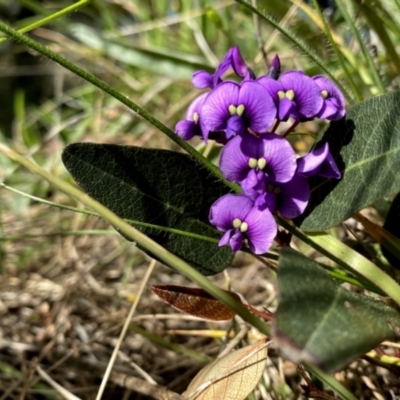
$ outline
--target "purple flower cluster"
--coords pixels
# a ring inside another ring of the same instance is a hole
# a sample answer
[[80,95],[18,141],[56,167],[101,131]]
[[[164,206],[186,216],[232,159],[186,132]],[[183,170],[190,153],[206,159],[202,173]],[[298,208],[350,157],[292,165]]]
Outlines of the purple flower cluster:
[[[217,200],[211,207],[209,218],[211,223],[224,233],[219,243],[220,247],[229,244],[233,251],[239,251],[245,241],[254,254],[261,254],[268,251],[277,233],[277,226],[272,213],[278,213],[286,218],[295,218],[304,212],[311,194],[308,179],[315,176],[339,179],[341,175],[331,154],[327,143],[299,159],[285,135],[299,123],[316,118],[331,120],[341,119],[345,114],[345,100],[339,89],[328,79],[320,75],[309,77],[302,71],[288,71],[281,73],[280,58],[275,56],[266,75],[257,78],[244,61],[237,46],[231,48],[213,74],[200,70],[193,74],[192,83],[197,89],[209,89],[197,97],[188,108],[185,118],[176,125],[175,132],[186,141],[197,135],[204,140],[213,139],[225,145],[221,152],[220,169],[225,178],[241,185],[243,194],[228,194]],[[280,121],[293,120],[292,128],[282,136],[275,133]],[[223,80],[223,76],[231,68],[240,81]]]

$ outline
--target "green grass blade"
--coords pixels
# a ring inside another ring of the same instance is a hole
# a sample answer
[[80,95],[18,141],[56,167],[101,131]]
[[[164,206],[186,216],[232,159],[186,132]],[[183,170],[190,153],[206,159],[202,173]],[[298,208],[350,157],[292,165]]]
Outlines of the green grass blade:
[[338,87],[342,92],[346,98],[349,103],[354,103],[352,97],[348,91],[343,86],[332,74],[326,67],[324,62],[316,53],[316,52],[305,43],[294,35],[290,30],[283,26],[278,23],[274,18],[267,14],[260,11],[254,7],[245,0],[235,0],[236,2],[241,4],[260,17],[271,25],[281,33],[286,39],[290,41],[312,60]]
[[[36,22],[18,30],[19,33],[25,33],[42,26],[48,24],[61,17],[67,14],[77,10],[87,5],[94,0],[81,0],[76,3],[69,6],[59,11],[37,21]],[[0,37],[0,43],[5,41],[9,38],[5,37]]]
[[362,101],[362,95],[353,79],[352,75],[347,67],[342,54],[337,44],[334,40],[331,33],[330,29],[322,12],[317,0],[313,0],[313,4],[321,21],[323,25],[323,28],[332,48],[333,49],[341,67],[352,89],[354,95],[358,101]]
[[353,34],[357,41],[359,45],[364,58],[368,66],[368,69],[372,76],[374,82],[378,89],[381,95],[387,91],[377,70],[372,57],[360,35],[359,31],[355,25],[353,20],[347,10],[342,1],[343,0],[337,0],[336,3],[340,11],[346,22],[351,29]]

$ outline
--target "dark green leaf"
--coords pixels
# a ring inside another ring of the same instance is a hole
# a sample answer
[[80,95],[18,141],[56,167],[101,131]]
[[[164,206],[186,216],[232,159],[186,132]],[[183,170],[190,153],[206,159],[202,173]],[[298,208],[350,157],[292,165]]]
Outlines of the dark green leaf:
[[301,228],[307,230],[324,230],[337,224],[348,218],[353,214],[371,204],[381,197],[395,193],[400,190],[400,165],[399,161],[400,153],[400,92],[393,92],[386,95],[373,98],[351,108],[343,120],[331,123],[320,143],[328,141],[332,152],[343,175],[341,180],[314,179],[311,183],[312,193],[309,205],[300,223]]
[[[384,223],[383,228],[398,238],[400,238],[400,193],[394,199],[389,210]],[[395,253],[394,251],[390,251],[390,243],[384,244],[381,248],[383,254],[391,264],[394,268],[400,269],[400,259],[394,255]]]
[[[215,200],[227,191],[226,187],[195,161],[186,155],[164,150],[146,149],[137,147],[87,143],[77,143],[68,146],[64,151],[62,157],[65,166],[84,191],[110,209],[122,218],[174,229],[216,239],[220,238],[220,233],[210,226],[208,219],[209,208]],[[170,251],[185,260],[200,272],[206,275],[215,274],[225,269],[232,259],[232,251],[227,247],[218,248],[217,243],[150,228],[139,227],[139,229]]]
[[316,365],[328,372],[340,369],[355,358],[362,355],[375,347],[385,340],[395,337],[400,327],[400,316],[398,312],[385,304],[370,297],[345,290],[320,266],[294,250],[287,247],[281,249],[278,270],[278,307],[274,320],[274,340],[284,355],[292,361],[298,363],[304,362]]

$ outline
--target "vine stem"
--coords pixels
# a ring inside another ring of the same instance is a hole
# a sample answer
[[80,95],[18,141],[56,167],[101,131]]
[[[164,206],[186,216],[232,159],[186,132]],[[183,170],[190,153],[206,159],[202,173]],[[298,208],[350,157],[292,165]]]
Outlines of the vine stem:
[[45,46],[18,32],[2,22],[0,22],[0,31],[16,41],[21,43],[50,59],[107,93],[125,105],[162,132],[194,158],[227,186],[235,192],[240,193],[241,191],[239,186],[225,179],[221,173],[218,167],[211,162],[185,141],[178,136],[174,132],[161,122],[155,118],[144,109],[116,90],[103,81],[99,79],[89,72],[77,66],[63,57],[54,52]]

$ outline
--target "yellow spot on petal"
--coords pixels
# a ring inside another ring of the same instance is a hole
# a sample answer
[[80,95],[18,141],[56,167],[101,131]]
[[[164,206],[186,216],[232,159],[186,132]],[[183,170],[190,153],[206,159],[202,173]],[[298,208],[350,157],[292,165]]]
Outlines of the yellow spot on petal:
[[264,169],[267,163],[267,162],[264,158],[260,158],[259,160],[258,158],[257,165],[260,170]]
[[242,222],[239,218],[235,218],[233,221],[233,224],[232,222],[233,227],[237,229],[238,228],[241,226]]
[[199,120],[199,115],[196,111],[195,113],[194,111],[193,118],[194,123],[195,123],[197,124]]
[[248,229],[248,224],[246,222],[242,222],[240,226],[240,231],[243,233],[247,231]]
[[295,94],[293,90],[288,90],[286,93],[286,98],[290,99],[288,100],[293,100],[295,96]]
[[229,112],[232,116],[236,115],[237,110],[236,106],[235,106],[231,104],[228,108]]
[[248,162],[249,167],[252,168],[252,169],[257,167],[257,163],[258,164],[256,159],[254,158],[250,158]]
[[238,116],[242,116],[245,109],[245,106],[242,104],[241,104],[237,107],[236,111]]
[[328,91],[324,90],[322,92],[321,90],[321,95],[325,100],[327,98],[329,94],[328,95]]
[[286,96],[284,91],[278,91],[278,93],[277,93],[280,100],[284,99]]

